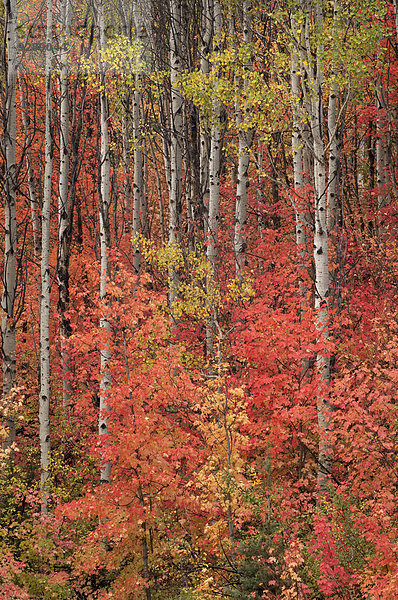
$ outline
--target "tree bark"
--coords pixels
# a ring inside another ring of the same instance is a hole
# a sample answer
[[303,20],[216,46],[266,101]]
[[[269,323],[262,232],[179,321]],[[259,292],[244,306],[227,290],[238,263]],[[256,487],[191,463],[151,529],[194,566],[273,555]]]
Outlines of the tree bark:
[[[101,439],[108,435],[108,415],[110,411],[109,397],[111,386],[111,378],[110,365],[111,355],[109,341],[111,326],[109,319],[109,305],[107,301],[107,285],[109,277],[109,254],[111,247],[109,219],[110,189],[110,154],[108,121],[109,115],[106,91],[106,66],[102,54],[106,47],[104,5],[102,0],[96,0],[95,4],[97,21],[97,41],[99,57],[100,87],[99,99],[100,103],[100,133],[101,137],[100,164],[99,216],[100,222],[100,252],[101,262],[100,285],[100,298],[102,314],[100,321],[100,328],[106,332],[107,337],[100,350],[100,364],[101,372],[100,391],[99,428],[100,444],[103,449],[105,445]],[[101,484],[109,483],[111,476],[111,462],[107,459],[103,459],[100,470],[100,480]]]
[[47,514],[50,485],[50,453],[51,449],[50,434],[50,351],[49,328],[51,283],[49,263],[50,245],[50,224],[52,185],[53,161],[52,99],[52,81],[53,39],[52,35],[53,17],[53,5],[52,0],[47,0],[46,47],[45,81],[46,89],[45,138],[45,164],[42,218],[41,287],[40,330],[40,403],[39,410],[40,432],[41,462],[41,514]]
[[8,434],[4,444],[5,449],[13,456],[13,444],[15,440],[15,418],[13,413],[11,392],[16,384],[16,350],[15,327],[15,303],[17,276],[17,229],[16,196],[17,187],[16,174],[16,135],[17,131],[16,116],[17,38],[17,5],[16,0],[5,0],[7,49],[7,77],[6,88],[4,146],[5,163],[4,192],[5,201],[4,206],[4,261],[2,305],[3,312],[2,319],[2,348],[3,394],[8,414],[6,419]]
[[69,127],[70,116],[69,95],[70,72],[69,63],[69,54],[71,19],[71,0],[63,0],[60,7],[61,17],[60,81],[60,161],[59,184],[58,213],[58,240],[57,273],[58,290],[59,294],[58,303],[58,308],[60,319],[60,334],[61,356],[63,375],[63,405],[65,409],[69,408],[71,402],[72,384],[71,362],[68,350],[68,340],[71,334],[71,325],[67,313],[69,306],[69,268],[71,248],[72,226],[72,220],[73,208],[69,191],[70,142]]
[[[217,275],[217,248],[219,217],[219,199],[220,177],[221,155],[221,102],[216,96],[213,101],[213,107],[210,144],[209,177],[209,202],[208,217],[207,240],[207,257],[210,268],[210,273],[207,278],[207,289],[208,319],[206,329],[206,351],[209,358],[213,356],[214,352],[214,336],[216,331],[217,311],[214,300]],[[213,21],[214,25],[213,44],[213,52],[219,51],[222,29],[222,19],[221,4],[219,0],[213,0]]]
[[[182,5],[180,0],[170,0],[170,66],[171,96],[170,127],[171,133],[170,156],[170,184],[169,207],[169,244],[171,248],[179,244],[180,238],[181,197],[182,189],[182,138],[183,128],[182,97],[179,78],[182,69],[181,52]],[[178,274],[175,266],[172,262],[169,271],[169,304],[171,311],[178,292]]]
[[[249,184],[249,168],[250,156],[249,152],[253,141],[253,131],[250,125],[250,108],[248,103],[243,111],[241,105],[238,99],[235,107],[236,119],[238,130],[239,149],[238,162],[238,175],[236,191],[235,225],[234,232],[234,243],[235,265],[237,279],[242,283],[243,278],[242,271],[244,266],[247,243],[246,228],[247,230],[247,195]],[[252,7],[250,1],[246,0],[243,3],[243,42],[248,47],[252,39],[251,29],[250,14]],[[247,97],[246,93],[248,85],[247,76],[245,75],[243,80],[242,90],[247,103]],[[251,57],[245,66],[245,74],[250,70],[251,69]]]
[[[141,260],[141,255],[139,237],[141,230],[141,210],[144,195],[143,158],[141,123],[141,110],[142,98],[141,83],[142,75],[140,71],[141,67],[139,66],[135,75],[135,89],[133,95],[133,107],[132,111],[133,123],[133,141],[134,163],[133,202],[133,229],[132,233],[133,241],[133,265],[136,273],[138,274],[140,270]],[[135,0],[133,7],[136,39],[141,49],[143,40],[143,21],[140,4],[139,0]]]

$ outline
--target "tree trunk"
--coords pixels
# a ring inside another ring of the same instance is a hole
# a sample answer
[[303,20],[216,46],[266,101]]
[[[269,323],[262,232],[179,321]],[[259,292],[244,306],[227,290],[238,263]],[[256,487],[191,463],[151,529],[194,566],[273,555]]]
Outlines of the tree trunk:
[[[170,167],[169,225],[169,243],[170,247],[177,245],[180,239],[181,194],[182,188],[182,135],[183,129],[182,98],[179,77],[182,69],[181,56],[181,37],[182,33],[181,12],[181,0],[170,0],[170,13],[171,17],[170,30],[170,68],[171,90],[171,107],[170,118],[171,122]],[[169,271],[169,304],[171,311],[177,295],[178,287],[178,272],[172,261]]]
[[[133,108],[132,112],[133,122],[134,165],[133,204],[133,229],[132,233],[133,241],[133,265],[136,273],[139,273],[141,261],[141,257],[139,237],[141,229],[141,209],[143,202],[143,188],[144,184],[143,171],[143,155],[142,144],[141,121],[141,107],[142,101],[141,80],[142,78],[139,66],[135,76],[135,88],[133,96]],[[138,0],[133,4],[136,39],[141,49],[143,34],[143,23],[140,4]]]
[[[210,145],[209,178],[209,202],[208,217],[207,240],[207,257],[210,267],[210,273],[207,278],[207,288],[208,318],[206,330],[206,349],[208,357],[212,357],[214,353],[214,339],[217,317],[217,308],[214,303],[215,290],[217,277],[217,248],[219,217],[219,198],[220,176],[221,154],[221,103],[217,96],[213,101],[213,108]],[[218,52],[221,38],[222,15],[221,8],[221,4],[219,0],[213,0],[213,21],[214,25],[213,52]]]
[[[307,251],[307,233],[305,220],[304,173],[304,168],[302,118],[303,110],[301,94],[301,90],[299,58],[297,49],[299,42],[295,35],[295,41],[292,48],[291,65],[292,112],[293,119],[292,138],[293,174],[294,196],[294,206],[296,225],[296,243],[299,262],[299,267],[304,270]],[[303,311],[307,290],[302,280],[300,282],[300,290],[302,298],[302,303],[301,307]],[[291,28],[293,32],[298,32],[298,26],[294,15],[291,15]]]
[[[253,132],[250,126],[250,106],[247,104],[243,111],[241,105],[238,99],[235,107],[236,119],[238,130],[239,147],[238,164],[238,175],[236,193],[234,243],[235,265],[237,279],[242,283],[242,271],[244,266],[247,243],[246,235],[247,221],[247,195],[249,184],[249,167],[250,157],[249,153],[253,140]],[[243,3],[243,43],[248,46],[251,42],[252,37],[251,32],[250,12],[252,7],[249,1],[245,0]],[[245,66],[245,73],[242,89],[246,102],[248,98],[246,94],[248,83],[246,75],[251,67],[251,58]]]
[[13,456],[13,444],[15,440],[15,418],[13,412],[11,391],[16,385],[16,351],[15,328],[15,308],[17,257],[17,234],[16,191],[17,187],[16,176],[16,92],[17,58],[17,5],[16,0],[5,0],[6,18],[7,53],[7,79],[6,88],[4,146],[5,163],[4,192],[5,201],[4,206],[5,213],[4,222],[4,263],[2,305],[3,312],[2,321],[2,345],[3,357],[2,361],[3,381],[3,395],[8,409],[7,424],[8,434],[3,446]]
[[[209,149],[210,145],[209,136],[209,124],[205,114],[202,110],[200,117],[200,155],[199,159],[200,179],[200,202],[202,203],[203,217],[203,227],[205,233],[208,227],[208,213],[209,191]],[[201,72],[203,76],[208,75],[210,68],[209,57],[212,34],[212,20],[210,6],[211,0],[203,0],[202,19],[202,35],[201,58]]]
[[49,420],[50,394],[50,352],[49,329],[51,283],[49,264],[50,244],[50,225],[53,163],[52,99],[52,68],[53,52],[52,43],[53,5],[51,0],[47,0],[46,49],[45,81],[46,87],[45,140],[45,164],[42,218],[42,245],[41,268],[40,348],[40,403],[39,410],[40,432],[41,462],[41,510],[43,515],[48,513],[48,502],[50,487],[50,424]]
[[[109,319],[109,305],[107,301],[107,284],[109,276],[109,252],[111,247],[109,217],[110,189],[110,157],[108,120],[109,116],[106,89],[106,66],[101,53],[106,49],[104,4],[102,0],[96,0],[95,4],[97,15],[97,40],[99,56],[100,86],[100,133],[101,137],[100,166],[99,214],[100,224],[100,252],[101,262],[100,285],[100,296],[102,315],[100,319],[100,327],[105,330],[109,339],[111,331],[111,325]],[[109,398],[111,386],[111,377],[110,366],[111,354],[109,345],[110,341],[107,338],[100,350],[101,380],[100,385],[99,432],[101,447],[104,448],[104,443],[101,439],[108,434],[107,414],[110,410]],[[111,475],[111,462],[103,459],[100,471],[100,480],[101,484],[109,483]]]
[[71,248],[72,226],[72,213],[71,198],[69,192],[70,139],[69,134],[69,53],[71,18],[71,0],[63,0],[61,7],[61,38],[60,61],[60,161],[59,184],[58,215],[58,240],[57,277],[59,297],[58,302],[58,308],[60,319],[60,334],[61,356],[63,375],[63,405],[66,410],[71,404],[72,381],[71,364],[67,343],[71,333],[71,325],[67,313],[69,306],[69,267]]
[[[316,325],[318,333],[317,343],[322,347],[317,354],[316,362],[319,380],[319,389],[317,403],[317,409],[319,430],[318,483],[318,489],[321,496],[327,492],[331,483],[332,457],[331,431],[332,425],[332,412],[329,393],[330,375],[330,360],[328,351],[325,347],[329,336],[329,235],[327,222],[326,181],[326,175],[325,168],[326,158],[322,134],[323,124],[323,97],[322,93],[323,77],[323,70],[322,59],[323,51],[322,42],[319,41],[316,49],[317,59],[312,71],[312,79],[309,83],[314,92],[311,96],[310,104],[311,110],[310,117],[314,159],[314,235],[315,297]],[[318,39],[322,39],[323,17],[321,0],[316,0],[315,13],[315,23]]]
[[[300,39],[296,39],[295,47],[293,51],[291,80],[292,84],[294,123],[293,144],[295,188],[297,192],[304,182],[301,175],[304,164],[304,157],[300,149],[301,141],[299,132],[303,133],[302,123],[307,112],[310,122],[310,136],[304,141],[310,144],[312,156],[314,208],[313,245],[314,268],[315,324],[317,332],[317,343],[319,348],[316,359],[318,386],[317,409],[319,433],[319,446],[317,479],[318,493],[320,499],[328,493],[332,480],[331,476],[333,456],[331,437],[332,424],[332,408],[329,394],[330,378],[330,358],[327,346],[329,335],[329,295],[330,291],[329,272],[329,245],[328,212],[330,221],[334,212],[333,206],[328,210],[328,186],[326,182],[326,171],[327,153],[324,146],[323,135],[323,48],[322,44],[323,26],[323,12],[321,0],[310,2],[302,0],[300,20],[301,24]],[[303,212],[296,208],[296,234],[299,252],[304,252],[305,236]],[[331,155],[329,163],[331,170],[330,177],[333,178],[338,165],[337,153],[335,158]],[[316,44],[314,49],[311,42],[310,23],[314,23]],[[297,110],[300,99],[300,82],[303,95],[303,112]],[[301,78],[297,76],[298,61],[295,55],[296,51],[300,61]],[[332,98],[330,125],[335,125],[332,116],[334,106]],[[297,31],[297,22],[293,16],[292,29]],[[329,194],[335,189],[332,183]]]

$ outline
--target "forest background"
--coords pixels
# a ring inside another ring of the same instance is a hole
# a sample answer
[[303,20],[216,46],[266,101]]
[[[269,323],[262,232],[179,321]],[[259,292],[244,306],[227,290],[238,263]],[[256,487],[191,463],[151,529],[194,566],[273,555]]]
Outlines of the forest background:
[[397,313],[398,10],[396,3],[379,0],[258,0],[73,0],[5,0],[1,7],[1,173],[4,220],[0,235],[2,252],[2,363],[0,511],[0,599],[5,600],[129,600],[208,600],[216,598],[279,600],[395,600],[398,593],[398,334]]

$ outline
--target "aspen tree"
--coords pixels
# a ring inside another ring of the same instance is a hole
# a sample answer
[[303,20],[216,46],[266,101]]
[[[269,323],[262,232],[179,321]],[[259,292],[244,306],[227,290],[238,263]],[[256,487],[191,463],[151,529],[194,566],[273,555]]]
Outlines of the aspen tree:
[[[329,144],[327,198],[327,227],[329,232],[333,231],[336,221],[336,203],[339,187],[339,167],[340,159],[339,154],[340,150],[339,145],[339,125],[337,121],[338,98],[339,88],[337,80],[338,73],[333,63],[332,66],[330,89],[328,103],[328,115],[327,124]],[[333,7],[333,39],[335,39],[338,31],[339,13],[340,9],[339,4],[339,0],[334,0]]]
[[60,333],[61,355],[63,374],[63,407],[69,407],[71,400],[71,369],[69,356],[66,343],[71,333],[70,319],[66,316],[69,306],[69,267],[73,209],[72,200],[69,190],[70,144],[69,125],[69,84],[70,80],[69,51],[72,7],[71,0],[61,0],[60,7],[60,74],[60,139],[59,143],[60,151],[59,189],[58,208],[58,244],[57,267],[57,278],[59,295],[58,306],[60,317]]
[[[318,471],[317,475],[319,496],[324,496],[330,486],[333,457],[331,433],[333,423],[331,402],[329,394],[330,376],[330,357],[326,347],[328,342],[330,321],[329,308],[330,283],[329,266],[329,225],[334,217],[334,205],[338,168],[338,156],[333,139],[336,134],[336,106],[335,102],[336,84],[332,80],[331,95],[329,102],[329,127],[333,128],[333,136],[330,132],[329,180],[326,173],[327,155],[323,138],[323,97],[324,75],[324,52],[322,38],[324,27],[323,5],[321,0],[301,1],[298,16],[293,13],[292,22],[294,48],[292,53],[291,80],[293,100],[293,156],[295,189],[298,193],[304,182],[301,175],[304,164],[303,155],[300,149],[304,119],[308,114],[311,135],[305,141],[310,144],[313,168],[314,222],[313,228],[314,288],[316,318],[317,342],[320,347],[316,359],[319,386],[317,401],[317,408],[319,435]],[[296,208],[296,235],[300,253],[304,253],[305,235],[303,213]],[[299,110],[301,90],[303,94],[303,111]],[[328,200],[333,204],[328,208]],[[301,74],[298,79],[298,66]],[[296,17],[300,17],[300,25]]]
[[[304,184],[304,168],[303,145],[304,143],[302,131],[303,109],[301,95],[301,83],[299,74],[300,70],[298,51],[297,47],[298,43],[295,33],[298,29],[298,25],[294,14],[292,12],[291,19],[291,28],[295,41],[292,46],[291,57],[291,79],[292,101],[292,114],[293,118],[292,129],[292,146],[293,168],[293,182],[295,195],[294,204],[296,223],[296,244],[301,267],[303,267],[306,253],[306,245],[307,241],[306,228],[304,213],[304,200],[303,196]],[[305,295],[305,291],[302,287],[302,294]]]
[[41,461],[41,510],[44,515],[48,512],[48,501],[50,486],[50,453],[51,449],[49,412],[50,404],[50,351],[49,328],[51,281],[49,264],[50,244],[50,225],[53,165],[52,97],[53,27],[53,5],[52,0],[47,0],[46,37],[45,77],[46,95],[45,130],[45,164],[43,198],[42,215],[41,288],[40,327],[40,401],[39,410]]
[[[200,180],[200,201],[202,202],[204,214],[204,229],[207,230],[209,191],[209,135],[208,131],[209,124],[203,110],[200,119],[200,154],[199,158]],[[201,38],[202,42],[201,47],[201,53],[200,68],[202,76],[208,76],[210,69],[209,55],[212,35],[212,24],[210,0],[202,0]]]
[[[239,143],[238,152],[238,168],[236,192],[235,222],[234,235],[234,248],[236,275],[239,281],[242,282],[242,272],[247,242],[246,238],[247,216],[247,195],[249,184],[249,174],[250,150],[253,140],[253,131],[250,125],[250,108],[246,98],[246,105],[243,109],[238,99],[235,106],[236,121],[238,130],[238,139]],[[252,40],[251,17],[251,11],[252,7],[249,0],[244,0],[242,7],[243,15],[242,23],[243,33],[243,40],[245,48],[249,55],[244,66],[245,71],[242,89],[244,96],[248,86],[247,75],[251,67],[251,50],[249,46]]]
[[[108,314],[109,307],[106,302],[107,294],[107,284],[109,276],[109,253],[111,245],[109,221],[110,185],[110,157],[108,120],[109,116],[106,89],[106,65],[103,55],[106,48],[104,4],[102,0],[96,0],[95,4],[99,71],[100,79],[100,89],[99,93],[100,107],[100,133],[101,137],[100,166],[99,214],[100,224],[100,252],[101,262],[100,285],[100,300],[102,304],[102,315],[100,319],[100,326],[109,336],[111,329]],[[109,346],[109,340],[105,340],[100,350],[100,364],[101,370],[99,420],[99,437],[106,436],[108,431],[107,414],[110,410],[109,399],[111,384],[111,377],[110,366],[111,354]],[[109,483],[111,474],[111,462],[107,460],[101,463],[100,478],[101,483]]]
[[[215,96],[213,103],[213,108],[211,118],[210,152],[209,167],[209,201],[208,216],[207,239],[207,257],[210,268],[210,273],[207,279],[207,286],[208,306],[209,316],[206,329],[206,344],[207,356],[210,357],[214,355],[214,337],[217,321],[217,310],[214,304],[214,292],[216,284],[217,274],[217,248],[219,217],[219,201],[220,179],[221,157],[221,111],[222,109],[220,100]],[[213,0],[213,55],[215,56],[219,49],[222,31],[222,17],[221,4],[219,0]]]
[[4,263],[2,305],[3,312],[2,319],[2,346],[3,358],[2,362],[3,380],[3,396],[6,403],[8,436],[5,442],[5,447],[9,449],[12,455],[12,445],[15,440],[15,422],[11,404],[10,393],[16,384],[16,351],[15,328],[15,305],[17,270],[17,236],[16,193],[17,189],[16,172],[16,136],[17,132],[16,117],[17,39],[17,5],[16,0],[5,0],[7,52],[7,77],[6,84],[4,144],[4,163],[5,167],[4,186],[4,230],[5,234],[4,247]]
[[[314,233],[315,297],[316,323],[319,344],[325,345],[329,336],[329,293],[330,289],[329,272],[329,234],[327,226],[327,196],[325,164],[326,160],[322,131],[323,125],[323,94],[322,90],[323,82],[323,48],[322,44],[323,12],[321,0],[315,0],[314,15],[317,39],[315,65],[312,60],[308,65],[311,90],[308,95],[309,100],[311,131],[314,157]],[[330,440],[332,423],[332,412],[328,387],[330,382],[330,358],[326,349],[322,348],[317,354],[316,363],[319,376],[319,392],[317,400],[318,423],[320,432],[318,464],[318,487],[320,494],[325,493],[331,481],[332,459],[332,445]],[[305,39],[307,59],[311,56],[311,50],[309,34],[309,16],[307,13]]]
[[[130,128],[130,116],[131,88],[129,82],[127,82],[123,95],[122,135],[123,160],[124,182],[123,186],[124,194],[124,209],[126,222],[125,227],[129,232],[131,228],[132,209],[131,202],[132,193],[131,178],[131,165]],[[131,40],[131,27],[130,18],[124,0],[120,4],[121,30],[123,35],[126,39]]]
[[[382,211],[386,204],[385,189],[384,189],[387,182],[388,155],[387,150],[385,127],[385,118],[383,115],[384,106],[383,97],[383,93],[381,86],[377,86],[375,102],[378,113],[376,120],[376,183],[378,190],[377,201],[379,213]],[[380,213],[379,216],[379,222],[382,221]]]
[[[182,143],[183,123],[181,86],[179,80],[179,76],[182,70],[181,56],[182,0],[170,0],[170,51],[169,55],[170,65],[171,98],[170,113],[170,133],[171,137],[170,150],[170,179],[169,202],[169,244],[172,249],[180,240],[181,195],[182,191]],[[174,264],[169,268],[169,303],[171,310],[177,295],[178,283],[178,274]]]
[[[133,227],[132,231],[133,239],[133,265],[136,273],[140,271],[141,255],[139,241],[139,236],[141,229],[141,209],[144,199],[144,179],[143,156],[143,142],[141,130],[141,116],[142,92],[141,55],[136,66],[135,79],[135,89],[133,95],[133,105],[132,110],[133,132],[134,172],[133,195]],[[143,18],[140,4],[140,0],[135,0],[133,4],[133,10],[136,39],[140,50],[143,42]]]

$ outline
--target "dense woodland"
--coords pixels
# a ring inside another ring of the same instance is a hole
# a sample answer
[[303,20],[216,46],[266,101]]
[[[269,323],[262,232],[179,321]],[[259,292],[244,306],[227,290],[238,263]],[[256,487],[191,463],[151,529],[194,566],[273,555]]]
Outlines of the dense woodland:
[[0,600],[396,600],[398,593],[398,6],[382,0],[7,0],[1,5],[0,142],[2,225],[0,230],[3,394],[0,405]]

